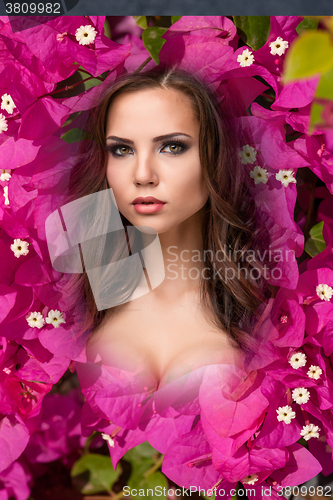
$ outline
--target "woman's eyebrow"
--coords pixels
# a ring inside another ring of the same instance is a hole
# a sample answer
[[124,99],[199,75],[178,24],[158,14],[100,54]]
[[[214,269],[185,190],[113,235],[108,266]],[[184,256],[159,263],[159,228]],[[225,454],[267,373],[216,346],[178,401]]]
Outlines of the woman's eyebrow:
[[178,132],[174,132],[176,133],[167,134],[156,137],[153,140],[154,143],[159,142],[165,140],[171,139],[176,136],[185,136],[191,138],[193,138],[189,135],[184,133]]
[[109,140],[113,140],[119,142],[121,142],[133,145],[134,143],[133,141],[125,138],[121,138],[116,136],[110,136],[106,138],[107,142]]
[[[154,138],[152,142],[154,143],[159,142],[165,140],[171,139],[177,136],[185,136],[191,138],[193,138],[189,135],[181,132],[174,132],[176,133],[172,133],[159,136]],[[124,138],[123,138],[116,136],[110,136],[105,140],[113,140],[119,142],[126,143],[132,145],[135,143],[131,140]]]

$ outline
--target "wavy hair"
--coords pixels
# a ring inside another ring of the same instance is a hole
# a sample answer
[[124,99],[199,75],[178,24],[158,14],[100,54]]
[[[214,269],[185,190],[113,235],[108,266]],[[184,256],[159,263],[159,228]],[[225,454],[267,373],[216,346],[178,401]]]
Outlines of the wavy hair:
[[[240,149],[239,138],[233,130],[233,118],[222,103],[218,106],[213,96],[206,86],[192,76],[180,70],[154,71],[126,76],[115,83],[102,97],[99,105],[92,110],[86,127],[90,140],[83,141],[78,161],[71,173],[70,182],[70,195],[76,199],[108,188],[106,176],[107,154],[106,147],[106,124],[109,107],[118,96],[151,88],[173,89],[187,96],[190,100],[200,125],[199,142],[199,155],[204,178],[209,192],[202,232],[203,247],[206,255],[206,279],[201,279],[200,290],[200,297],[206,311],[213,323],[227,333],[234,345],[246,349],[253,349],[255,345],[249,325],[253,324],[253,318],[262,302],[270,296],[272,289],[261,274],[264,263],[256,258],[257,252],[266,249],[270,243],[268,235],[256,212],[255,204],[247,186],[245,177],[246,171],[238,153]],[[83,274],[78,279],[79,290],[83,289],[88,311],[86,325],[95,328],[100,324],[106,313],[97,309],[87,275]],[[252,258],[250,262],[243,257],[251,249]],[[132,225],[122,217],[124,226]],[[225,279],[232,274],[233,279]]]

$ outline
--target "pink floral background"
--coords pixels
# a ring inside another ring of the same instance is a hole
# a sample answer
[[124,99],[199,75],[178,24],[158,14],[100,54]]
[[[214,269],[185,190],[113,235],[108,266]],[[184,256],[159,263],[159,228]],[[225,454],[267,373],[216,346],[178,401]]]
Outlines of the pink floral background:
[[[68,177],[76,158],[78,142],[71,134],[83,131],[88,110],[96,105],[101,94],[119,75],[133,72],[146,62],[143,71],[157,66],[142,42],[142,30],[132,18],[108,19],[112,38],[105,35],[105,16],[47,18],[0,18],[0,112],[0,219],[0,499],[26,500],[43,464],[60,459],[71,469],[75,450],[81,449],[94,431],[107,442],[114,468],[127,451],[147,440],[164,457],[162,471],[174,483],[187,487],[196,485],[207,490],[217,487],[229,491],[239,483],[255,489],[257,498],[265,496],[261,486],[269,487],[276,498],[281,487],[299,485],[320,473],[333,474],[332,450],[333,446],[333,134],[329,128],[308,133],[311,106],[318,80],[317,76],[284,85],[281,79],[285,56],[296,37],[302,17],[273,17],[267,42],[255,51],[239,38],[234,22],[228,17],[183,17],[164,31],[159,65],[180,67],[201,79],[211,88],[219,102],[233,113],[235,129],[251,138],[238,153],[248,174],[248,182],[259,213],[270,234],[272,255],[294,255],[292,259],[276,258],[267,276],[270,283],[280,287],[277,296],[271,300],[254,332],[261,344],[256,355],[246,359],[246,372],[221,365],[208,366],[156,391],[156,381],[147,373],[137,373],[86,363],[85,344],[91,332],[81,330],[84,304],[77,305],[63,289],[69,277],[52,269],[45,234],[45,218],[65,202]],[[66,395],[50,392],[67,372],[77,370],[82,392],[77,388]],[[317,241],[317,251],[304,252],[305,239]],[[309,232],[313,226],[321,228],[321,237],[313,238]]]

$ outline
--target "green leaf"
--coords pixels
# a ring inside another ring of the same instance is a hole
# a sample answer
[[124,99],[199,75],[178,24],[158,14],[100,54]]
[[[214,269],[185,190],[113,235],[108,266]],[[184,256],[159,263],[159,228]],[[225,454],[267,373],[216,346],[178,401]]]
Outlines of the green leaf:
[[151,56],[158,65],[159,63],[159,53],[166,40],[163,39],[162,36],[167,30],[169,28],[155,27],[148,27],[142,34],[142,39],[145,47],[148,51]]
[[305,30],[316,30],[318,26],[318,22],[317,20],[310,17],[311,16],[306,16],[296,28],[296,30],[299,35]]
[[133,16],[133,17],[138,25],[140,27],[144,29],[148,28],[147,27],[147,17],[145,16]]
[[[103,83],[103,80],[101,80],[96,78],[92,78],[88,80],[84,82],[83,81],[84,89],[85,90],[87,90],[93,87],[95,87]],[[90,76],[86,73],[79,71],[78,72],[82,79],[83,80],[84,80]],[[104,75],[105,74],[100,75],[103,77]]]
[[315,97],[320,98],[329,99],[333,99],[333,65],[332,68],[327,71],[328,72],[323,73],[318,84],[316,91]]
[[118,466],[116,472],[113,468],[110,457],[97,454],[88,454],[81,457],[74,465],[71,470],[71,475],[74,485],[80,490],[82,494],[93,494],[106,491],[110,493],[112,486],[119,476],[121,472],[120,466]]
[[150,458],[153,465],[154,461],[154,458],[153,460],[154,455],[158,455],[158,450],[154,449],[147,441],[131,449],[125,454],[124,459],[132,463],[133,462],[135,463],[141,460],[142,457],[146,458]]
[[128,481],[128,485],[132,488],[136,488],[145,478],[144,474],[154,465],[154,461],[152,459],[145,457],[141,457],[139,461],[131,461],[132,468],[132,472],[130,477]]
[[320,104],[314,101],[311,107],[310,121],[309,128],[309,134],[311,134],[316,126],[323,124],[323,121],[321,117],[323,110],[323,105]]
[[107,18],[105,18],[105,21],[103,26],[104,30],[104,35],[110,39],[111,39],[111,28],[109,22]]
[[157,500],[166,497],[163,493],[164,489],[168,490],[168,483],[166,478],[162,472],[157,471],[151,474],[146,477],[137,473],[132,474],[128,482],[129,488],[138,490],[138,495],[140,495],[140,489],[142,489],[145,497],[148,497],[153,500]]
[[270,16],[233,16],[234,22],[238,29],[238,33],[242,40],[254,50],[257,50],[263,46],[266,42],[268,38],[270,31]]
[[312,257],[313,257],[323,251],[326,247],[325,241],[323,237],[323,228],[324,222],[322,221],[311,228],[309,232],[310,236],[305,245],[305,251]]
[[[200,493],[200,497],[201,496],[207,500],[215,500],[216,496],[214,493],[210,496],[204,495]],[[233,500],[231,499],[235,497],[233,497],[229,500]]]
[[285,62],[285,71],[283,76],[284,84],[296,79],[309,77],[320,73],[325,73],[333,67],[333,46],[329,32],[319,31],[307,31],[294,41],[287,54]]
[[75,143],[84,139],[86,136],[85,132],[82,130],[77,128],[73,128],[69,130],[64,134],[60,138],[70,144]]
[[179,20],[180,20],[182,16],[171,16],[171,24],[173,24]]

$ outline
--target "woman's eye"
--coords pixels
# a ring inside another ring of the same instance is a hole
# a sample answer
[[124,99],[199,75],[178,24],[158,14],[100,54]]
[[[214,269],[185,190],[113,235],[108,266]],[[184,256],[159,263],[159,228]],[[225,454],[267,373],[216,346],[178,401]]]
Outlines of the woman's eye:
[[165,146],[164,146],[161,151],[167,152],[175,154],[182,152],[185,149],[184,146],[183,146],[179,144],[169,144]]
[[127,146],[119,146],[115,148],[114,148],[113,152],[118,156],[125,156],[131,153],[131,148]]

